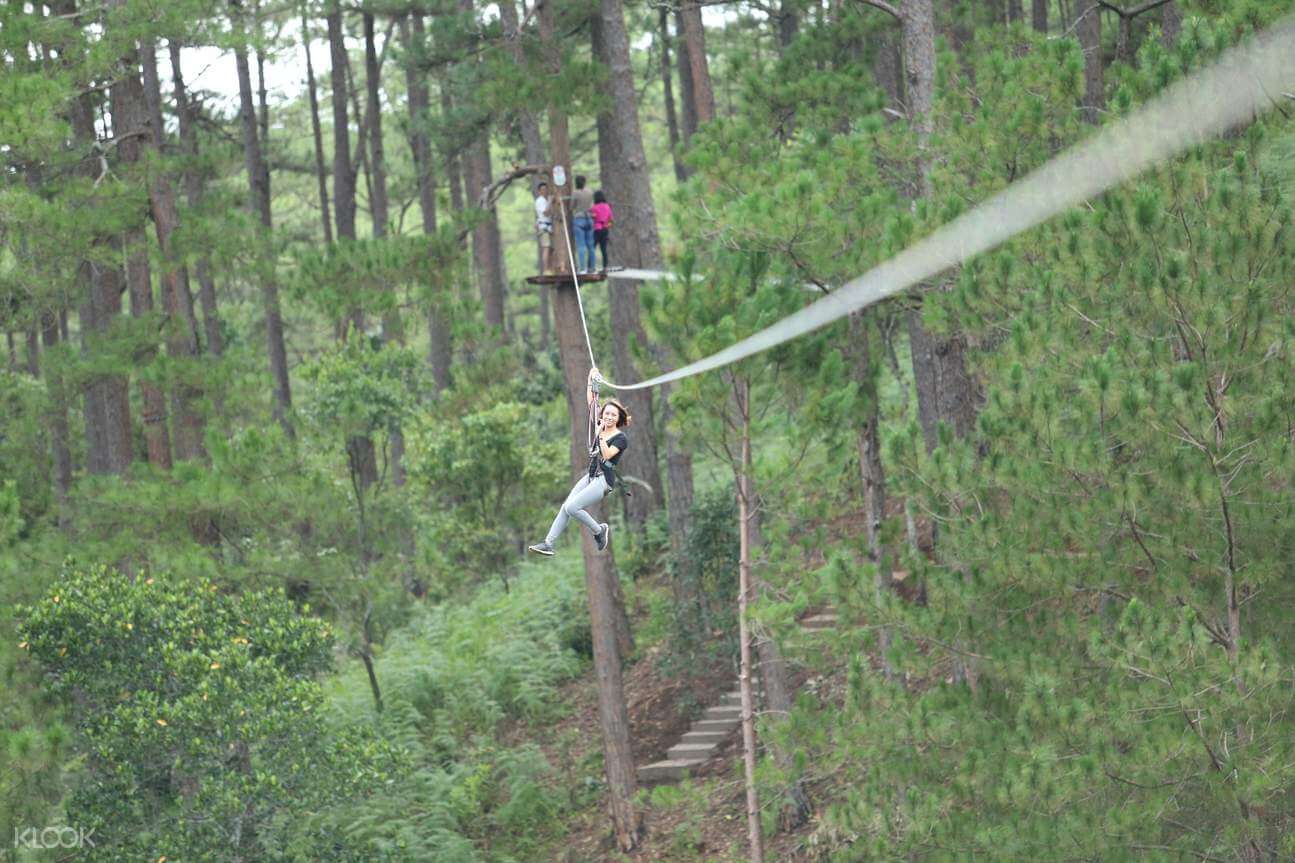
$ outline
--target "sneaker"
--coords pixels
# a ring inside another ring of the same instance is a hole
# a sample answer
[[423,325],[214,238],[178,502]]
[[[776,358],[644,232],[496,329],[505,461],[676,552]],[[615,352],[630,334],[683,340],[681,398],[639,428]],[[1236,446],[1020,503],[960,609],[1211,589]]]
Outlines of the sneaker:
[[595,536],[596,545],[599,552],[604,551],[608,546],[610,539],[610,526],[606,523],[600,524],[601,532]]
[[528,550],[535,553],[547,556],[554,556],[554,549],[552,545],[546,541],[540,543],[528,546]]

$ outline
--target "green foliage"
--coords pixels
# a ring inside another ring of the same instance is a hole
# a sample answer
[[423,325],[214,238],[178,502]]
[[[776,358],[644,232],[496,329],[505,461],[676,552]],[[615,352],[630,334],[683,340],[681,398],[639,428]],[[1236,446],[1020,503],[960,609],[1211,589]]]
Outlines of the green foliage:
[[0,437],[0,462],[5,465],[6,480],[0,490],[0,512],[0,549],[7,545],[34,523],[45,517],[52,504],[52,489],[49,480],[52,471],[48,454],[47,426],[45,421],[47,400],[44,386],[27,376],[11,372],[0,372],[0,411],[7,419],[4,433]]
[[420,522],[427,562],[434,572],[458,573],[461,580],[470,581],[475,573],[503,573],[516,561],[519,549],[550,519],[566,490],[566,445],[544,434],[544,419],[533,407],[509,400],[474,406],[462,415],[426,416],[409,434],[410,481],[433,502]]
[[[842,754],[847,763],[868,765],[866,779],[829,808],[826,821],[840,838],[834,859],[980,857],[1033,860],[1064,847],[1079,857],[1109,860],[1218,855],[1223,859],[1280,859],[1292,821],[1290,621],[1272,611],[1289,598],[1295,515],[1290,504],[1290,411],[1290,327],[1270,312],[1289,303],[1284,281],[1292,250],[1289,206],[1275,181],[1255,168],[1264,129],[1256,125],[1243,141],[1206,147],[969,266],[938,310],[947,325],[965,327],[986,346],[977,356],[988,390],[975,441],[945,439],[929,458],[915,429],[893,432],[886,447],[891,479],[940,522],[940,566],[914,560],[926,580],[929,604],[914,606],[874,595],[862,574],[829,568],[837,607],[892,629],[888,662],[926,685],[905,689],[878,677],[858,657],[879,648],[872,629],[843,630],[836,646],[850,666],[844,709],[820,725],[806,705],[800,739]],[[891,716],[892,722],[858,724],[859,714]],[[998,181],[966,173],[974,185]]]
[[67,572],[35,606],[23,609],[22,642],[43,668],[51,691],[68,705],[76,724],[76,747],[86,765],[67,805],[69,822],[95,831],[90,859],[121,860],[250,856],[268,859],[275,822],[342,798],[362,796],[403,773],[401,752],[358,725],[323,735],[322,696],[312,677],[331,666],[331,636],[325,623],[299,614],[281,592],[222,593],[214,583],[159,574],[131,579],[101,567]]
[[342,344],[334,351],[319,358],[305,370],[304,377],[313,384],[312,399],[306,414],[317,428],[339,440],[381,432],[386,433],[397,427],[410,412],[420,391],[424,388],[425,366],[410,350],[391,344],[373,347],[357,335]]
[[[558,717],[564,708],[556,700],[559,686],[586,668],[588,625],[580,567],[555,560],[545,567],[531,567],[506,590],[496,583],[486,584],[467,602],[424,610],[390,639],[374,664],[384,684],[383,735],[415,753],[413,774],[386,789],[381,796],[335,807],[294,828],[300,835],[343,832],[365,842],[371,857],[325,857],[320,859],[519,861],[534,859],[535,849],[550,837],[570,801],[543,755],[531,747],[510,748],[493,741],[504,721],[544,724]],[[353,668],[333,683],[329,711],[339,722],[371,709],[368,686],[361,669]]]

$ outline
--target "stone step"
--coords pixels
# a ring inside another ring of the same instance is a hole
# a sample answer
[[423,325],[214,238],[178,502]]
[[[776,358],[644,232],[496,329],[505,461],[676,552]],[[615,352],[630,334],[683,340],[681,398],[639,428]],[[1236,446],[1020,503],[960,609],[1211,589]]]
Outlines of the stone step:
[[702,743],[687,743],[681,742],[667,750],[667,759],[677,761],[705,761],[710,759],[718,749],[718,744],[714,742]]
[[740,725],[740,718],[734,717],[735,718],[715,719],[704,719],[693,722],[689,732],[708,733],[712,732],[726,734],[730,733]]
[[806,617],[799,622],[802,629],[813,630],[819,630],[835,628],[839,621],[838,616],[834,613],[821,613]]
[[707,743],[712,744],[721,742],[728,737],[731,731],[689,731],[680,738],[679,743],[684,744],[694,744]]
[[695,761],[671,760],[664,760],[639,767],[636,772],[639,781],[645,783],[676,781],[683,779],[691,769],[698,767],[703,762]]
[[703,720],[729,720],[736,721],[741,719],[741,708],[737,706],[716,706],[707,709],[703,714]]
[[[741,702],[741,692],[730,692],[724,694],[719,702],[720,706],[740,706]],[[763,699],[763,692],[757,691],[752,693],[754,700],[758,702]]]

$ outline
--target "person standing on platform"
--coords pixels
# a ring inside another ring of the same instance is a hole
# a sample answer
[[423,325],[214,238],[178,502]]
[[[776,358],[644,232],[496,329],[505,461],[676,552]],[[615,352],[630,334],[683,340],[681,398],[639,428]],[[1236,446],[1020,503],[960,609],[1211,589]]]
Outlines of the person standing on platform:
[[580,274],[586,274],[593,271],[595,262],[594,237],[594,221],[591,211],[594,203],[592,191],[586,188],[586,176],[578,175],[574,178],[575,188],[570,199],[570,211],[573,217],[572,224],[577,255],[577,269]]
[[604,193],[601,189],[594,192],[591,213],[593,219],[594,239],[602,253],[602,271],[606,272],[609,268],[608,254],[607,250],[608,246],[609,231],[613,223],[613,211]]
[[553,223],[551,213],[552,204],[548,192],[548,184],[542,181],[536,186],[534,203],[535,211],[535,228],[542,253],[542,274],[548,274],[552,269],[553,233]]

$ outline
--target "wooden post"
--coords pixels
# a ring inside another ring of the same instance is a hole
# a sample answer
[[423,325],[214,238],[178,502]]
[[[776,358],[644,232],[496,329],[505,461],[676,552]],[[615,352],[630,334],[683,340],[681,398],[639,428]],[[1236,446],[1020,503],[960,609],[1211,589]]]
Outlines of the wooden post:
[[754,514],[750,497],[751,452],[750,447],[750,382],[744,378],[736,382],[736,394],[742,424],[741,457],[742,461],[738,485],[738,498],[740,530],[739,585],[739,620],[740,664],[739,683],[742,714],[742,726],[746,791],[746,805],[751,863],[763,863],[763,851],[758,794],[755,782],[756,756],[755,750],[754,703],[751,682],[751,641],[747,615],[751,594],[751,519]]

